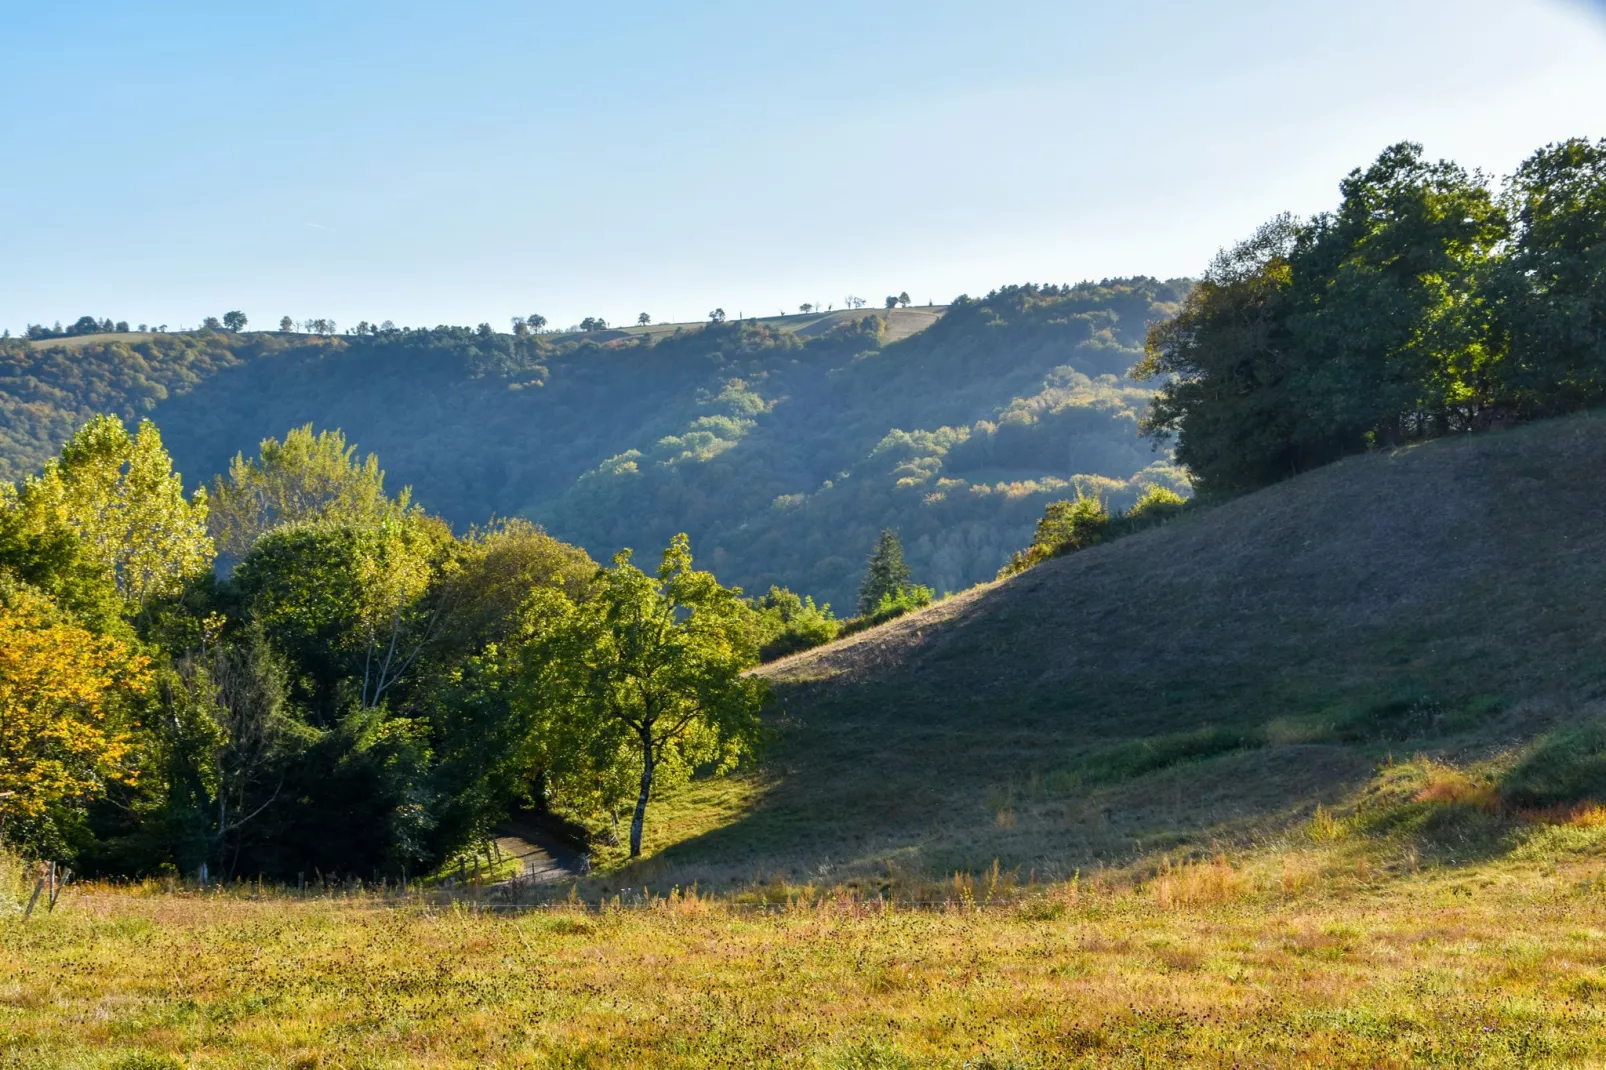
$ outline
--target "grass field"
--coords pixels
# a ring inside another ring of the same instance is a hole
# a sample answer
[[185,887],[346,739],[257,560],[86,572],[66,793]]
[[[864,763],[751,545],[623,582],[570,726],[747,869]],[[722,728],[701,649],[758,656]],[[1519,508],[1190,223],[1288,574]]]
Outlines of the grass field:
[[[54,913],[0,920],[0,1064],[9,1067],[792,1066],[825,1068],[1139,1066],[1580,1066],[1606,1057],[1606,826],[1597,810],[1565,823],[1524,825],[1501,858],[1471,864],[1425,863],[1331,815],[1250,856],[1163,867],[1146,876],[1104,870],[1048,885],[1008,872],[900,888],[887,898],[820,886],[754,886],[721,900],[664,889],[631,889],[600,904],[498,910],[479,902],[363,895],[302,901],[243,889],[209,893],[69,887]],[[1465,821],[1450,802],[1426,800],[1448,829]]]

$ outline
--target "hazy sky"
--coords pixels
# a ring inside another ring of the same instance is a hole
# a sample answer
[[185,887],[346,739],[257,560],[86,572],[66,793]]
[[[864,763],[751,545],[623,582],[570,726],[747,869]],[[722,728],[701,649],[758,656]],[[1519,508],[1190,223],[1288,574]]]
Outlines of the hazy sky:
[[698,319],[714,306],[749,315],[905,290],[919,303],[1014,282],[1197,273],[1214,251],[1280,210],[1317,211],[1335,202],[1337,179],[1394,140],[1421,140],[1431,152],[1503,174],[1539,144],[1570,136],[1606,137],[1606,4],[1564,0],[1122,1],[784,3],[298,2],[246,4],[0,0],[6,59],[0,65],[0,220],[0,327],[99,316],[180,326],[238,307],[263,327],[283,316],[498,325],[535,310],[561,326],[583,317]]

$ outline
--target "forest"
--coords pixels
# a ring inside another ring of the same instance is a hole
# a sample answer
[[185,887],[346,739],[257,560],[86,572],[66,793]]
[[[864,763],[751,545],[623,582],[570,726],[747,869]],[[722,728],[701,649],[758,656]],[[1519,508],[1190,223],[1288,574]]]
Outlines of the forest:
[[1176,311],[1190,284],[1130,278],[1071,286],[1010,286],[981,298],[960,298],[930,329],[888,343],[881,316],[869,313],[815,336],[748,321],[713,322],[666,335],[565,335],[479,326],[409,330],[364,324],[346,334],[203,331],[67,342],[12,340],[0,349],[0,478],[18,479],[38,469],[83,422],[100,412],[155,421],[190,489],[226,470],[235,455],[302,425],[343,430],[349,441],[381,456],[393,480],[459,528],[501,517],[525,517],[603,561],[623,547],[659,547],[684,530],[722,580],[755,592],[782,585],[846,609],[855,597],[861,565],[884,527],[899,530],[918,581],[941,593],[987,579],[1026,541],[1046,502],[1079,489],[1125,503],[1149,483],[1186,491],[1184,475],[1134,431],[1153,391],[1124,375],[1141,357],[1145,330]]

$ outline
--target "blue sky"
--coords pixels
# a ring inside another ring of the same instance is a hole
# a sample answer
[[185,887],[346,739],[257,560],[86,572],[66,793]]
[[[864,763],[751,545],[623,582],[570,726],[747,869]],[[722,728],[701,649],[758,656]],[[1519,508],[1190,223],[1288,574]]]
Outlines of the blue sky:
[[284,2],[246,5],[0,0],[7,50],[0,72],[1,328],[92,315],[181,326],[238,307],[263,327],[284,315],[421,324],[494,322],[535,310],[564,325],[584,317],[698,319],[714,306],[749,315],[906,290],[920,303],[1013,282],[1197,273],[1215,250],[1281,209],[1307,213],[1333,204],[1338,177],[1401,138],[1498,175],[1545,141],[1606,134],[1606,3],[1554,0],[1390,0],[1077,3],[1073,0],[771,4]]

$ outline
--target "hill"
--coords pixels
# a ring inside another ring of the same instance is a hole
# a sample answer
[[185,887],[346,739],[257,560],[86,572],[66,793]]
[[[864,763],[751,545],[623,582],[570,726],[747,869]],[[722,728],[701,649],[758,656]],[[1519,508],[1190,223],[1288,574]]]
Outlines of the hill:
[[[659,862],[683,876],[838,873],[979,871],[993,859],[1047,876],[1179,850],[1205,852],[1260,843],[1308,820],[1319,803],[1340,813],[1362,812],[1384,795],[1399,803],[1439,775],[1483,800],[1463,825],[1405,829],[1413,858],[1509,849],[1522,806],[1570,805],[1606,791],[1600,736],[1588,735],[1606,697],[1606,628],[1597,606],[1606,572],[1606,535],[1595,475],[1606,462],[1606,417],[1588,416],[1359,457],[977,589],[890,624],[764,668],[777,690],[775,751],[749,797],[682,801],[710,830],[670,849]],[[1399,766],[1418,754],[1449,764]],[[1537,745],[1555,725],[1574,727]]]
[[38,467],[93,412],[154,419],[191,487],[224,470],[233,455],[305,422],[338,429],[381,458],[393,486],[413,485],[416,500],[462,527],[499,515],[525,514],[604,560],[623,545],[653,553],[681,530],[723,580],[757,591],[779,583],[849,607],[867,554],[882,526],[901,528],[919,582],[953,591],[989,577],[1028,537],[1045,501],[1083,487],[1123,501],[1143,482],[1180,483],[1180,475],[1134,433],[1151,392],[1123,377],[1138,357],[1146,325],[1173,312],[1189,284],[1132,278],[1071,287],[1012,287],[941,310],[918,308],[560,335],[507,336],[487,327],[386,330],[332,337],[215,331],[138,337],[85,336],[39,344],[14,343],[0,354],[0,477],[15,479]]

